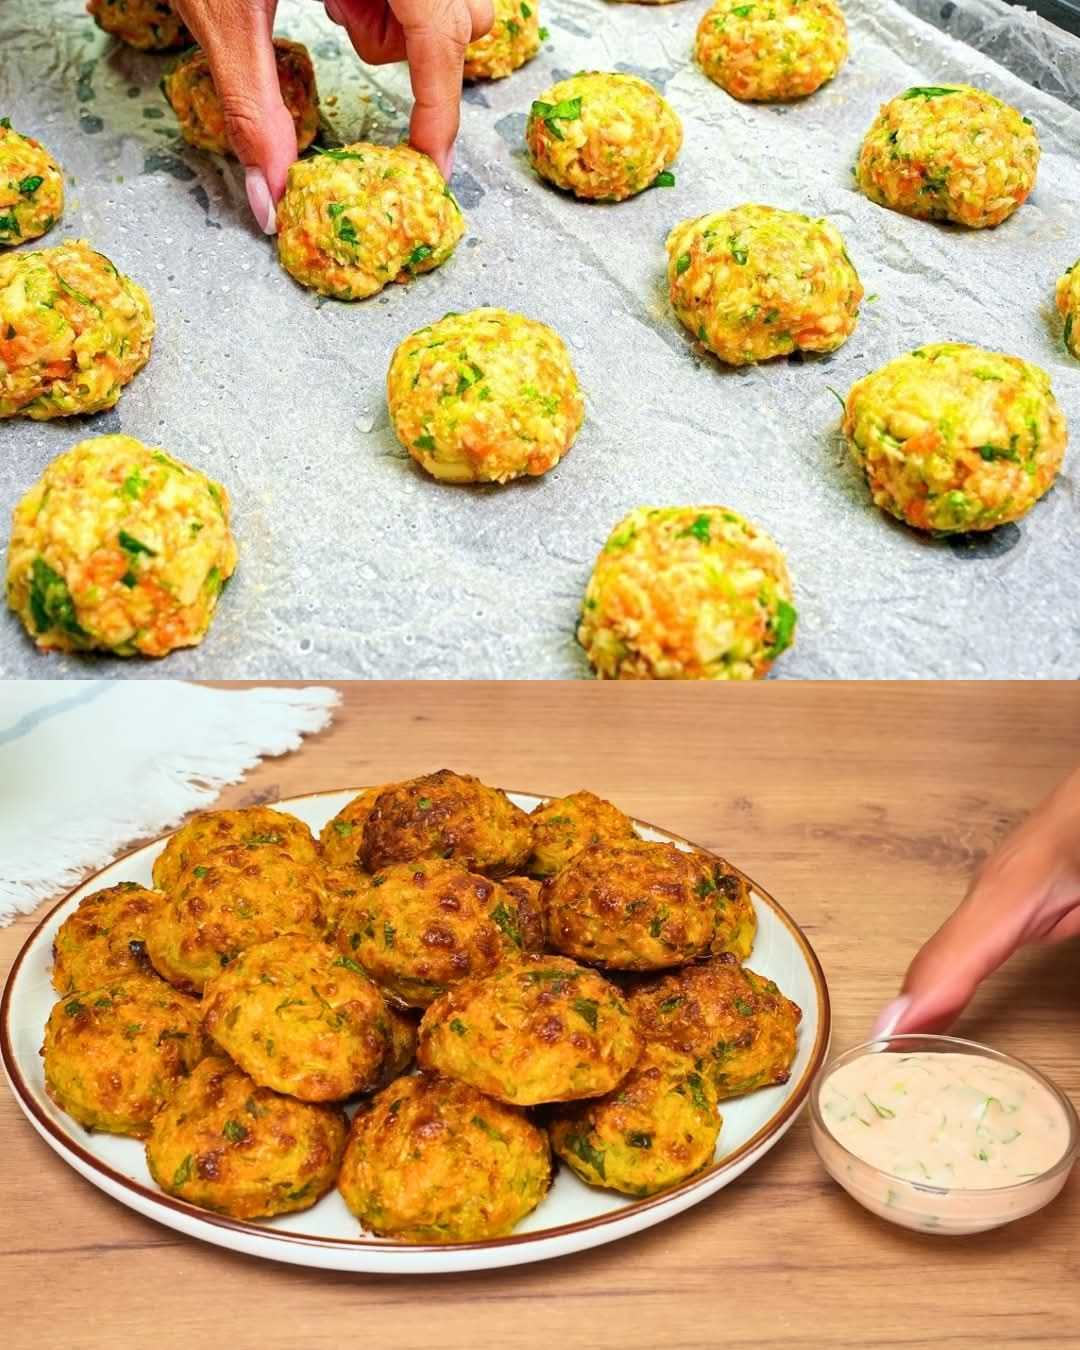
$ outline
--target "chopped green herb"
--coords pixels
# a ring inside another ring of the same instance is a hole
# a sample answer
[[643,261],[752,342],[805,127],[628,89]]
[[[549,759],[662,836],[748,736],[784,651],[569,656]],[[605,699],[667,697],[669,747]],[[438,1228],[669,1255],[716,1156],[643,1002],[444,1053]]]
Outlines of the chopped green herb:
[[737,997],[734,1001],[737,1012],[742,1016],[747,1017],[753,1015],[754,1009],[752,1005],[741,998]]
[[955,87],[946,87],[928,86],[926,87],[914,87],[909,89],[900,97],[904,100],[910,100],[918,98],[930,99],[959,92]]
[[64,1013],[70,1017],[75,1016],[84,1011],[84,1005],[77,1000],[73,1000],[64,1005]]
[[571,1007],[589,1026],[591,1030],[596,1031],[598,1022],[598,1012],[599,1006],[596,1000],[580,997],[572,1002]]
[[332,822],[335,833],[341,837],[348,837],[355,829],[355,823],[344,819],[336,819]]
[[87,635],[76,620],[74,603],[67,585],[63,578],[37,556],[32,565],[29,602],[36,632],[43,633],[52,628],[58,628],[72,636],[83,637]]
[[453,1018],[449,1024],[451,1031],[456,1035],[463,1038],[468,1032],[467,1026],[458,1018]]
[[659,1005],[659,1012],[666,1014],[671,1013],[681,1006],[686,1003],[686,997],[682,995],[676,995],[663,1000]]
[[690,267],[691,261],[690,253],[685,253],[676,260],[675,269],[677,276],[683,273]]
[[567,1138],[567,1148],[588,1166],[592,1168],[601,1179],[606,1179],[605,1155],[603,1151],[595,1148],[586,1136],[572,1135]]
[[1019,452],[1014,448],[1004,448],[988,444],[976,447],[977,451],[983,460],[987,462],[993,462],[999,460],[1007,460],[1019,463]]
[[864,1092],[867,1101],[879,1117],[885,1119],[890,1119],[895,1118],[895,1112],[887,1107],[881,1106],[872,1100]]
[[745,4],[731,8],[730,13],[740,17],[745,17],[749,15],[756,6],[753,4]]
[[706,1114],[710,1114],[710,1105],[706,1095],[702,1078],[696,1073],[687,1075],[686,1082],[691,1094],[692,1101],[697,1109]]
[[236,1143],[242,1142],[248,1138],[249,1132],[247,1128],[235,1120],[229,1118],[223,1126],[222,1135],[231,1142]]
[[580,119],[582,98],[578,96],[552,104],[537,100],[531,104],[530,117],[542,119],[553,137],[561,141],[565,139],[562,131],[556,124],[560,121],[571,121]]
[[508,939],[519,949],[523,949],[523,938],[520,927],[515,917],[500,900],[496,907],[491,911],[490,916]]
[[734,234],[729,236],[728,243],[730,253],[735,262],[740,265],[745,265],[748,260],[748,250],[745,245],[741,245],[738,241],[738,236]]
[[391,949],[395,944],[395,928],[388,921],[384,921],[383,928],[384,946]]
[[655,187],[671,187],[675,186],[676,180],[674,174],[667,170],[662,170],[654,179],[650,186]]
[[410,254],[406,262],[406,267],[411,268],[416,266],[431,256],[434,250],[431,245],[424,243],[415,247]]
[[362,154],[344,149],[324,149],[320,147],[315,147],[316,153],[335,160],[352,160],[363,161],[364,157]]
[[132,556],[143,554],[149,556],[157,556],[157,551],[138,540],[124,530],[120,530],[117,535],[119,546]]
[[686,537],[691,536],[703,543],[708,543],[710,539],[710,533],[711,521],[708,515],[702,514],[697,516],[691,525],[681,532],[678,537]]
[[791,646],[797,617],[797,611],[791,604],[784,600],[780,600],[777,605],[777,612],[773,624],[773,639],[769,654],[770,658],[774,658]]
[[[414,441],[414,447],[430,452],[434,452],[436,448],[436,444],[434,438],[429,434],[423,434]],[[421,810],[426,810],[430,805],[429,799],[421,799],[422,802],[427,800],[428,806],[419,805]]]
[[507,1140],[505,1136],[487,1121],[475,1114],[472,1118],[472,1124],[493,1139],[502,1144],[506,1144]]
[[418,809],[423,812],[430,810],[433,804],[431,799],[426,797],[418,798],[417,805]]
[[173,1176],[173,1185],[178,1187],[183,1185],[190,1180],[193,1168],[192,1167],[193,1162],[192,1155],[188,1154],[182,1161],[176,1169]]
[[359,239],[354,224],[349,218],[342,216],[338,218],[335,228],[335,234],[339,239],[348,244],[355,245],[359,243]]
[[538,31],[538,36],[541,41],[547,41],[550,36],[549,28],[541,26]]
[[625,1134],[625,1138],[628,1145],[633,1148],[644,1149],[651,1149],[653,1137],[650,1133],[632,1131]]
[[533,12],[530,6],[523,0],[521,1],[520,8],[520,12],[523,18],[527,19],[531,17]]
[[366,976],[366,973],[361,965],[351,958],[345,955],[341,955],[331,964],[348,969],[359,975]]
[[18,182],[17,187],[18,192],[24,196],[32,196],[41,185],[44,180],[42,176],[38,175],[33,175],[25,178]]
[[208,874],[209,868],[204,865],[196,865],[193,869],[193,873],[196,878],[202,879]]

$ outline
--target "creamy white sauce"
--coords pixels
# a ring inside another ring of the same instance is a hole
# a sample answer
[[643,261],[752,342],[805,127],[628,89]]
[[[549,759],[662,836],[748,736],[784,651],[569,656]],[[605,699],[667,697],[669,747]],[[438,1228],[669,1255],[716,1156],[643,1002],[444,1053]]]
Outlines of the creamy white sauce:
[[1013,1186],[1044,1173],[1063,1157],[1070,1142],[1070,1123],[1058,1100],[1031,1075],[1008,1064],[980,1055],[953,1053],[880,1053],[865,1054],[839,1067],[824,1081],[820,1093],[821,1115],[828,1131],[854,1155],[876,1168],[918,1186],[968,1191]]

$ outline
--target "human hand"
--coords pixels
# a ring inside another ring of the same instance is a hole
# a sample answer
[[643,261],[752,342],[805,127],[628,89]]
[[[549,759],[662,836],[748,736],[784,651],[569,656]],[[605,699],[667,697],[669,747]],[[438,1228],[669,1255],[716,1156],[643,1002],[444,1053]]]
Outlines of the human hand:
[[[274,232],[275,205],[284,190],[288,169],[297,156],[295,130],[279,90],[272,40],[277,0],[173,0],[174,7],[205,52],[221,102],[229,141],[246,170],[247,195],[255,218],[264,232]],[[451,171],[453,145],[459,125],[463,62],[466,45],[489,31],[493,17],[491,0],[324,0],[329,18],[345,28],[356,51],[370,65],[408,60],[414,101],[410,130],[411,144],[432,157],[447,179]]]
[[990,854],[974,878],[961,904],[916,955],[906,973],[900,996],[884,1007],[872,1031],[874,1035],[946,1029],[970,1001],[979,985],[1021,947],[1033,943],[1052,943],[1080,934],[1080,773],[1077,769]]

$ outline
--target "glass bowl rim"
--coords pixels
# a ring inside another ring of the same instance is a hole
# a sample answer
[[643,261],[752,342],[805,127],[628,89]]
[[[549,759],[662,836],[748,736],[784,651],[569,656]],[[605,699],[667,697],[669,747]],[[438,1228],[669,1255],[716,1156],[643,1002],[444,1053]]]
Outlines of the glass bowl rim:
[[[922,1192],[946,1196],[987,1197],[1015,1194],[1037,1186],[1071,1169],[1080,1150],[1080,1119],[1071,1100],[1056,1083],[1025,1060],[982,1043],[949,1035],[929,1033],[902,1033],[871,1038],[833,1056],[820,1068],[811,1085],[809,1107],[812,1122],[845,1157],[878,1176]],[[899,1176],[873,1164],[852,1151],[834,1135],[825,1122],[820,1109],[821,1090],[830,1075],[840,1066],[866,1054],[884,1052],[885,1046],[902,1045],[906,1042],[934,1042],[934,1048],[927,1053],[939,1053],[949,1050],[986,1056],[1021,1070],[1045,1087],[1059,1104],[1066,1118],[1069,1135],[1067,1146],[1059,1159],[1043,1171],[1007,1186],[980,1188],[932,1186]],[[821,1159],[821,1151],[814,1138],[815,1148]]]

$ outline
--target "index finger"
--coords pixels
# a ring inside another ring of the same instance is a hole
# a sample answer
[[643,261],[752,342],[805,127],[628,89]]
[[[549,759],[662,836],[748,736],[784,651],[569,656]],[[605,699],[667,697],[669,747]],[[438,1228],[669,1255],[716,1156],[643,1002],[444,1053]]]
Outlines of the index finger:
[[471,16],[464,3],[443,4],[433,11],[424,0],[410,0],[404,4],[395,4],[395,10],[403,29],[411,83],[415,101],[410,124],[410,140],[415,148],[429,155],[448,180],[452,169],[453,147],[460,121],[460,106],[465,51],[472,34]]

